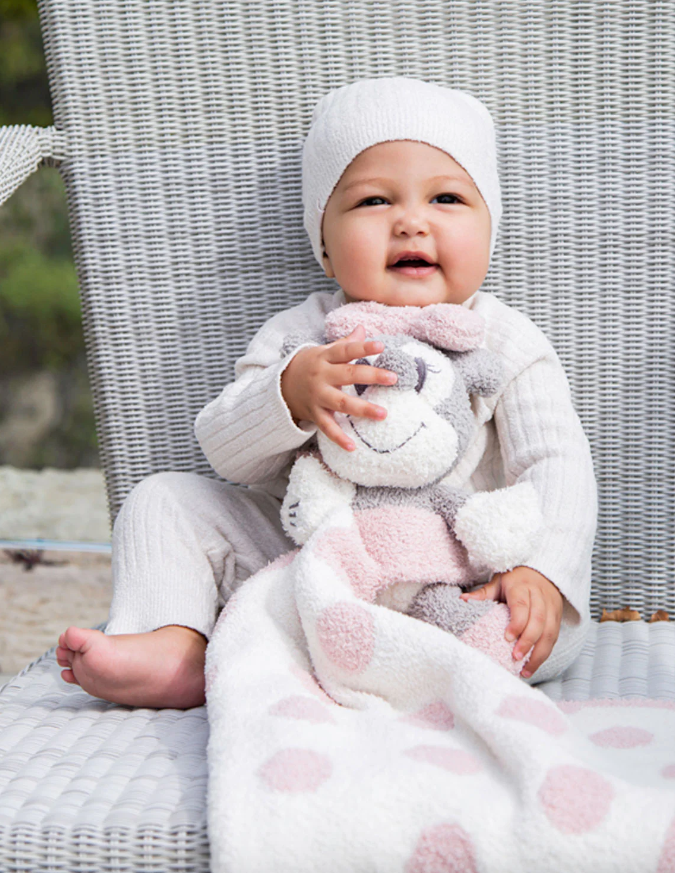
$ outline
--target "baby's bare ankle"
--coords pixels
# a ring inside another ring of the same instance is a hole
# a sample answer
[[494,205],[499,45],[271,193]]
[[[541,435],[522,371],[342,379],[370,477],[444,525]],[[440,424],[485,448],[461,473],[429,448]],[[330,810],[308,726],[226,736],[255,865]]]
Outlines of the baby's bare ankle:
[[157,629],[151,633],[172,639],[188,645],[199,645],[206,649],[207,641],[205,636],[200,632],[188,627],[179,625],[167,625]]

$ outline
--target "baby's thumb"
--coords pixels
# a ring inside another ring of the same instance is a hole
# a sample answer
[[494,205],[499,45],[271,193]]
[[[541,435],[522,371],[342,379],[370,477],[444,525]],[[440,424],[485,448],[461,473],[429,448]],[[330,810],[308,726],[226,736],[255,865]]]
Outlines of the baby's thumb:
[[488,599],[496,599],[496,593],[499,583],[497,579],[494,579],[482,586],[482,587],[470,592],[465,592],[460,595],[462,599],[466,600],[469,599],[483,600]]

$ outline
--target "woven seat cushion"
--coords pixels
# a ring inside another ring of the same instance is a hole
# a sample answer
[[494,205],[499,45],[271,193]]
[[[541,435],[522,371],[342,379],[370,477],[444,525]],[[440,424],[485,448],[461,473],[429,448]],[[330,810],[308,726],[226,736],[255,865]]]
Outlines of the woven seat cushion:
[[209,871],[209,854],[206,821],[206,806],[208,721],[205,706],[187,710],[133,708],[107,703],[63,682],[53,648],[0,691],[0,870],[5,871],[136,871]]
[[[209,871],[206,811],[208,725],[205,706],[184,711],[131,708],[103,702],[62,681],[52,649],[0,691],[0,871],[42,871],[72,869],[63,865],[63,858],[77,858],[77,871]],[[619,623],[592,623],[585,649],[561,678],[537,686],[554,700],[585,700],[594,697],[647,697],[675,699],[675,624]]]

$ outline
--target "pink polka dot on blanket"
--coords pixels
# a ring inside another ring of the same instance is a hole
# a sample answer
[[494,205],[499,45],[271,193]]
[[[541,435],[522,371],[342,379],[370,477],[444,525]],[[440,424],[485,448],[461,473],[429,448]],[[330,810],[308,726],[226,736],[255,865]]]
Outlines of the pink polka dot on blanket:
[[348,602],[340,602],[323,610],[316,621],[316,629],[320,645],[331,662],[339,668],[347,672],[356,674],[362,672],[370,663],[374,650],[374,619],[368,611],[356,604]]
[[454,728],[454,716],[452,712],[443,701],[435,701],[417,712],[403,717],[402,721],[419,726],[436,730],[445,731],[450,730]]
[[218,675],[218,665],[216,664],[210,669],[205,673],[205,690],[207,694],[211,691],[216,680]]
[[296,664],[292,664],[290,670],[292,674],[298,678],[304,687],[313,694],[325,702],[336,706],[340,705],[326,693],[312,673]]
[[443,823],[426,829],[422,832],[414,851],[405,868],[405,873],[477,873],[474,848],[470,837],[460,825],[452,823]]
[[592,742],[601,747],[610,748],[625,749],[648,745],[653,741],[654,736],[650,731],[635,727],[618,725],[592,734],[589,738]]
[[665,834],[664,841],[662,848],[656,873],[673,873],[675,870],[675,818],[673,818]]
[[671,779],[675,778],[675,762],[674,764],[670,764],[664,767],[661,771],[662,777],[666,778]]
[[324,723],[335,723],[335,721],[328,711],[316,699],[295,695],[284,698],[271,706],[268,712],[272,715],[291,718],[310,722],[315,724]]
[[539,790],[538,795],[544,811],[551,824],[561,832],[567,834],[579,834],[588,832],[599,826],[608,813],[614,794],[613,786],[600,775],[590,770],[572,765],[561,765],[550,769]]
[[330,759],[326,756],[308,749],[288,748],[278,752],[269,759],[259,770],[259,776],[270,788],[285,792],[313,792],[324,782],[329,778],[332,772],[332,765]]
[[455,774],[471,774],[479,772],[484,768],[478,758],[471,753],[461,749],[453,749],[435,746],[428,746],[420,745],[406,750],[405,755],[419,761],[435,765]]
[[521,721],[539,728],[552,735],[559,735],[567,731],[568,727],[567,721],[561,713],[550,704],[543,701],[534,700],[524,695],[508,695],[501,703],[496,713],[503,717]]

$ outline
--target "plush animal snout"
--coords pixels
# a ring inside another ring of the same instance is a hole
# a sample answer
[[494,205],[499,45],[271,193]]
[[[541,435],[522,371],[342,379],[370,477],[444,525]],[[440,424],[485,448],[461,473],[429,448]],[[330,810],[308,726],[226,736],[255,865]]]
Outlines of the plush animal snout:
[[[407,391],[414,388],[419,392],[423,386],[426,376],[426,364],[422,358],[415,358],[398,347],[390,350],[386,350],[375,359],[373,366],[395,372],[399,380],[390,388]],[[368,386],[362,385],[356,385],[357,394],[362,394]],[[356,363],[363,364],[369,364],[368,359],[361,359]]]

